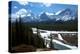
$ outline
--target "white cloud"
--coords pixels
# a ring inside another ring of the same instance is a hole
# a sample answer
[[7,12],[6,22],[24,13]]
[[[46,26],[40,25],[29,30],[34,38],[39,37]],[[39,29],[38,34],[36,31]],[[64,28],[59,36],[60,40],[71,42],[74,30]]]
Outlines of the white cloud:
[[21,9],[15,13],[13,13],[11,14],[11,18],[15,20],[17,18],[21,17],[22,18],[27,16],[31,16],[30,11],[31,13],[31,10],[27,10],[22,8],[23,9]]
[[29,1],[30,2],[37,2],[42,3],[47,7],[49,7],[53,1],[54,0],[15,0],[18,2],[22,5],[27,5]]
[[[18,1],[20,4],[24,5],[29,4],[26,2],[38,2],[42,3],[40,2],[45,3],[57,3],[70,4],[78,4],[77,0],[71,0],[67,1],[69,0],[64,0],[64,2],[61,0],[11,0],[14,1]],[[23,2],[22,3],[22,1],[23,1]]]
[[27,5],[29,1],[30,2],[38,2],[42,3],[47,7],[49,7],[50,6],[52,2],[49,0],[15,0],[20,3],[19,4],[23,5]]
[[23,5],[27,5],[29,1],[30,2],[39,2],[42,3],[40,2],[45,3],[43,4],[47,7],[51,5],[50,3],[52,3],[48,0],[44,1],[46,0],[17,0],[15,1],[19,2],[19,4]]
[[11,17],[14,18],[18,18],[19,16],[24,17],[28,14],[28,11],[25,9],[21,9],[15,13],[11,14]]
[[53,4],[51,3],[43,3],[43,5],[47,6],[45,7],[49,7]]
[[17,8],[17,6],[14,6],[14,8]]
[[16,0],[19,4],[24,5],[24,6],[28,4],[28,1],[26,0]]
[[27,13],[26,9],[21,9],[15,14],[19,15],[26,14]]
[[31,16],[31,14],[27,14],[27,16]]

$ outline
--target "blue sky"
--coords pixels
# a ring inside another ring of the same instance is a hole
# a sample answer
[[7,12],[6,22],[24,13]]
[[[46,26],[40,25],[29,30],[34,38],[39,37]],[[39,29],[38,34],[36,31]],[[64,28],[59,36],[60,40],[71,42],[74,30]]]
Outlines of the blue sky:
[[72,12],[78,11],[77,10],[78,6],[76,5],[63,4],[59,4],[49,3],[39,3],[33,2],[35,3],[29,2],[22,3],[17,1],[12,1],[11,12],[12,14],[16,14],[16,12],[19,12],[22,8],[23,12],[25,11],[26,12],[30,12],[34,14],[34,15],[38,15],[43,12],[45,12],[54,13],[55,11],[55,13],[61,10],[68,8],[72,10]]

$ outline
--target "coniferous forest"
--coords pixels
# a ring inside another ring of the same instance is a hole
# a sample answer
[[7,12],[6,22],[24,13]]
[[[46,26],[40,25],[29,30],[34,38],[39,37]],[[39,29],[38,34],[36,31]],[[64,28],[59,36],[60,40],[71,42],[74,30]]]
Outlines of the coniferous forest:
[[20,45],[24,44],[25,46],[24,47],[28,46],[26,47],[29,47],[30,45],[31,49],[30,51],[35,51],[37,47],[38,48],[45,48],[43,37],[42,39],[40,35],[34,35],[32,32],[32,31],[31,27],[26,25],[21,22],[21,18],[19,18],[19,22],[17,19],[15,23],[11,23],[11,20],[9,18],[9,43],[10,43],[9,47],[11,47],[8,49],[12,51],[10,52],[16,52],[13,48]]

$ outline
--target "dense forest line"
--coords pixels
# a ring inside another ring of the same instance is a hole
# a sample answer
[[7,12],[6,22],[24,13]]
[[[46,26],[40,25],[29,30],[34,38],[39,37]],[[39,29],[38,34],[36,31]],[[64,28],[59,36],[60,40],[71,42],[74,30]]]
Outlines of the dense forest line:
[[27,26],[34,27],[36,28],[37,27],[40,29],[50,30],[59,31],[78,31],[78,19],[74,19],[76,20],[63,21],[58,21],[54,22],[52,21],[40,22],[28,23],[23,23]]
[[35,35],[34,33],[33,35],[32,29],[33,28],[29,26],[22,23],[21,18],[19,18],[19,22],[16,18],[16,22],[14,24],[10,22],[12,21],[9,19],[9,51],[12,52],[16,52],[11,48],[18,46],[22,44],[26,44],[26,45],[34,47],[35,49],[38,48],[46,48],[44,44],[44,39],[42,38],[41,37],[39,34]]

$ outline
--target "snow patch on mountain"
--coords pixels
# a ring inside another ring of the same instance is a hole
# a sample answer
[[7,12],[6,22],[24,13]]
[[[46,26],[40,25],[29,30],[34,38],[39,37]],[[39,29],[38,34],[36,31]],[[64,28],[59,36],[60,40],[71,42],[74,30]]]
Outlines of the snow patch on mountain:
[[64,10],[59,10],[59,11],[54,14],[57,15],[58,15],[66,9],[62,9]]
[[46,14],[50,16],[51,15],[55,15],[52,13],[46,12]]

